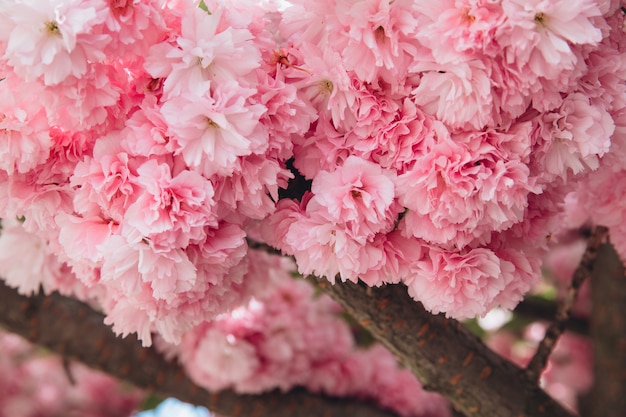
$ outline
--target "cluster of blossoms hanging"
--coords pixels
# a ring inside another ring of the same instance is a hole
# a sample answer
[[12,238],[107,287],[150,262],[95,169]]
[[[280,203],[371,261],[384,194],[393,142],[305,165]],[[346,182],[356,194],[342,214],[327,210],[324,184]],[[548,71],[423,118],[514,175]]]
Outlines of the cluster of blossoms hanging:
[[0,331],[0,411],[0,417],[18,416],[22,417],[71,416],[98,417],[111,417],[130,416],[133,411],[137,410],[144,394],[137,390],[121,384],[112,377],[90,369],[80,363],[63,363],[63,359],[44,352],[39,348],[28,343],[18,336]]
[[[313,334],[329,324],[329,312],[310,317],[288,300],[304,291],[285,274],[258,270],[259,256],[248,245],[249,240],[264,242],[295,258],[299,272],[335,280],[363,281],[372,286],[401,282],[428,310],[457,318],[480,316],[497,306],[513,308],[540,276],[540,262],[552,232],[590,220],[610,226],[619,253],[626,259],[626,205],[613,195],[626,191],[626,36],[620,0],[452,0],[272,1],[110,0],[0,0],[0,217],[2,222],[0,275],[24,293],[58,290],[99,305],[118,334],[137,333],[146,345],[155,333],[198,373],[197,378],[213,388],[231,386],[250,392],[280,387],[279,366],[285,355],[299,358],[303,368],[290,370],[288,385],[312,383],[297,378],[324,363],[339,367],[350,345],[339,330],[323,340],[335,340],[337,353],[312,350],[303,329]],[[218,366],[224,359],[205,360],[210,374],[192,364],[214,347],[229,345],[238,359],[230,374]],[[316,389],[359,395],[371,394],[318,385]],[[280,326],[266,322],[269,316],[286,321]],[[271,305],[294,313],[271,312]]]

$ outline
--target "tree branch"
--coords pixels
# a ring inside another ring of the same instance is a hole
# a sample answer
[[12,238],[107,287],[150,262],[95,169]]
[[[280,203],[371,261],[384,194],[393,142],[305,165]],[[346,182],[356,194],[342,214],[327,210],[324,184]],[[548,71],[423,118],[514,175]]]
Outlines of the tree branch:
[[578,266],[574,273],[566,294],[564,298],[559,305],[556,316],[546,331],[545,335],[528,365],[526,371],[528,378],[532,380],[538,380],[540,375],[547,363],[548,359],[556,344],[559,338],[565,329],[565,325],[569,318],[571,310],[575,304],[579,290],[583,283],[591,274],[595,264],[600,245],[605,241],[609,230],[606,227],[598,226],[587,240],[586,249]]
[[[556,302],[548,300],[535,296],[528,296],[517,305],[514,311],[515,314],[527,319],[536,320],[540,320],[548,322],[555,319],[553,318],[557,315],[558,305]],[[590,332],[588,319],[580,316],[570,316],[568,320],[565,323],[565,329],[584,336],[589,336]]]
[[591,277],[592,305],[592,314],[591,323],[594,358],[594,385],[589,396],[585,402],[582,415],[612,417],[621,417],[626,416],[626,319],[624,313],[626,309],[626,273],[623,265],[613,247],[609,244],[604,244],[599,251],[596,264]]
[[0,325],[9,331],[21,335],[30,341],[43,346],[66,357],[72,358],[131,383],[140,388],[151,390],[162,396],[171,396],[190,403],[204,406],[216,413],[233,417],[245,416],[262,417],[290,417],[294,416],[329,417],[361,416],[366,417],[398,417],[391,412],[382,410],[376,406],[352,399],[341,399],[318,395],[299,389],[285,393],[273,392],[260,395],[243,395],[227,390],[216,393],[210,393],[194,384],[185,374],[179,365],[167,361],[156,350],[143,348],[134,334],[124,339],[115,336],[109,327],[103,324],[104,316],[79,301],[56,294],[48,296],[41,295],[25,297],[0,282]]
[[441,393],[451,401],[456,409],[469,417],[487,416],[510,417],[574,417],[538,387],[535,382],[528,379],[524,371],[488,349],[479,339],[458,322],[439,315],[435,316],[426,311],[421,304],[410,298],[405,287],[400,285],[389,285],[378,288],[371,288],[362,283],[356,284],[349,282],[332,285],[325,280],[317,284],[342,305],[364,327],[397,356],[400,362],[409,368],[427,388]]

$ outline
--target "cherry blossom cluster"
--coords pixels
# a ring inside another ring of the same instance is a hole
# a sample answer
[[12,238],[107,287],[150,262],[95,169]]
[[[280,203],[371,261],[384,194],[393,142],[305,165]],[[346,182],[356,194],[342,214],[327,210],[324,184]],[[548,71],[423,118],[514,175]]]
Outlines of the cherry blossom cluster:
[[[383,353],[356,353],[328,301],[312,301],[310,292],[249,249],[249,239],[269,245],[296,259],[298,273],[345,281],[362,280],[370,286],[401,282],[428,310],[457,318],[482,316],[495,307],[513,308],[537,280],[550,237],[564,227],[577,227],[589,221],[608,226],[619,252],[626,260],[626,203],[620,197],[626,189],[626,35],[621,0],[358,0],[283,1],[231,0],[0,0],[0,217],[2,221],[0,274],[23,293],[59,290],[100,306],[118,334],[137,333],[147,346],[155,333],[166,343],[179,345],[182,362],[206,364],[189,368],[206,386],[253,391],[304,384],[311,389],[342,393],[348,380],[354,395],[374,396],[372,379],[390,371]],[[333,388],[323,384],[331,373],[344,375]],[[393,382],[382,381],[380,393],[399,389]],[[211,349],[217,345],[233,355],[230,361]],[[324,375],[318,382],[302,375]],[[342,359],[350,350],[358,359]],[[362,391],[358,381],[371,382]]]
[[[25,230],[42,239],[52,255],[72,270],[85,298],[97,299],[117,333],[137,332],[146,345],[155,331],[173,343],[194,325],[240,305],[251,295],[254,283],[243,282],[247,267],[246,229],[251,222],[260,221],[273,211],[279,190],[294,175],[284,166],[291,153],[290,134],[304,134],[314,116],[296,95],[296,86],[288,86],[276,75],[275,43],[260,14],[250,15],[222,5],[212,4],[210,13],[191,1],[114,1],[94,0],[50,1],[42,8],[38,0],[19,2],[0,1],[2,59],[0,89],[0,156],[0,217],[22,219]],[[37,283],[13,282],[25,292],[38,289]]]
[[303,387],[312,392],[321,392],[332,396],[361,398],[372,401],[405,417],[449,417],[449,405],[439,394],[426,392],[410,371],[399,366],[391,353],[377,343],[367,348],[357,346],[351,328],[345,320],[340,319],[341,307],[325,295],[316,295],[313,287],[303,280],[291,277],[288,271],[295,268],[288,259],[252,250],[250,256],[254,277],[265,281],[266,285],[248,304],[208,322],[203,323],[185,334],[180,345],[172,345],[158,341],[156,346],[169,356],[176,356],[192,379],[212,391],[231,389],[243,393],[255,394],[276,389],[287,391],[295,387]]
[[16,335],[0,332],[0,411],[0,416],[5,417],[15,416],[24,417],[52,417],[62,415],[68,415],[91,417],[117,417],[130,416],[139,406],[144,394],[123,384],[113,378],[76,363],[63,364],[62,359],[53,355],[45,353],[40,349],[31,345]]
[[[594,192],[578,199],[597,210],[598,200],[606,202],[591,220],[623,228],[623,199],[615,199],[614,184],[624,178],[619,142],[624,140],[626,85],[624,13],[619,1],[525,1],[449,0],[433,2],[407,0],[346,2],[329,0],[322,2],[292,1],[279,26],[289,64],[280,69],[296,83],[319,115],[305,135],[294,138],[294,165],[312,185],[300,200],[281,200],[266,223],[265,240],[295,256],[301,273],[372,284],[404,282],[411,296],[431,310],[461,319],[484,314],[495,306],[513,308],[538,278],[541,258],[549,237],[569,222],[562,222],[563,202],[575,199],[573,191],[590,180]],[[618,170],[620,179],[607,180]]]

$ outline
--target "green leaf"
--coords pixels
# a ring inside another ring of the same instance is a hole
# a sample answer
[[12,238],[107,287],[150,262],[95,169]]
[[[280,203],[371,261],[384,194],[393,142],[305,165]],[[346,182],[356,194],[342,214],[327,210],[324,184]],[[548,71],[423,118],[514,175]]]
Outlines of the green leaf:
[[153,394],[148,395],[145,399],[141,405],[141,409],[142,411],[147,410],[151,410],[157,408],[159,404],[163,401],[163,398],[157,396]]
[[200,0],[200,2],[198,6],[201,9],[206,12],[210,15],[211,15],[211,13],[208,8],[204,1],[205,0]]

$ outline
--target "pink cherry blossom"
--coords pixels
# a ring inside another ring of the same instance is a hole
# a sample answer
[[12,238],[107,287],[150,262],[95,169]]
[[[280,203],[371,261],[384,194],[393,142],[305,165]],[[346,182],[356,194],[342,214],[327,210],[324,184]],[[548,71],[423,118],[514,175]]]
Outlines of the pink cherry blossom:
[[199,97],[190,94],[170,99],[163,104],[161,111],[168,125],[174,154],[181,154],[188,165],[208,177],[214,174],[229,175],[237,168],[237,157],[265,150],[267,135],[258,124],[259,120],[265,109],[262,105],[247,103],[245,99],[255,92],[249,89],[242,89],[234,80],[220,84],[213,93]]
[[[187,247],[190,241],[201,241],[205,237],[204,228],[208,226],[217,226],[217,221],[215,215],[212,211],[214,190],[212,184],[195,171],[183,170],[174,175],[170,166],[164,163],[159,164],[155,159],[147,161],[137,168],[137,176],[134,182],[137,186],[136,197],[133,203],[129,205],[124,215],[123,232],[132,240],[145,238],[151,240],[154,244],[165,247]],[[130,230],[125,229],[126,225],[130,226]]]
[[0,3],[0,9],[11,25],[11,29],[6,31],[7,38],[0,39],[6,43],[4,59],[29,81],[42,76],[45,85],[54,85],[60,83],[69,76],[81,77],[86,72],[89,61],[98,61],[104,58],[101,50],[110,40],[107,35],[97,33],[93,28],[104,20],[106,4],[101,0],[79,0],[65,1],[55,0],[42,4],[35,0],[26,0],[16,4],[6,1]]
[[421,61],[413,63],[410,70],[422,74],[419,86],[413,92],[415,103],[422,107],[424,111],[436,117],[455,129],[472,128],[478,130],[488,125],[493,118],[493,102],[490,77],[491,70],[484,60],[475,60],[446,65],[442,65],[438,63]]
[[435,59],[440,63],[457,62],[463,62],[482,55],[493,57],[500,51],[500,47],[497,43],[495,36],[499,28],[505,22],[501,3],[485,0],[445,0],[437,2],[417,2],[414,7],[421,14],[418,21],[419,27],[416,35],[422,44],[430,48]]
[[[394,176],[391,171],[383,171],[379,165],[351,156],[342,165],[333,172],[322,171],[317,174],[313,180],[311,190],[315,196],[306,211],[312,211],[325,210],[328,214],[328,219],[335,223],[346,223],[355,236],[363,236],[368,237],[392,226],[399,211],[400,207],[395,203]],[[316,202],[319,206],[312,208]]]
[[152,77],[165,77],[164,92],[168,98],[204,91],[211,81],[221,82],[234,81],[246,85],[244,79],[251,76],[252,71],[260,65],[260,54],[251,41],[252,35],[248,30],[234,28],[229,26],[221,27],[223,18],[221,7],[209,14],[198,8],[190,7],[181,22],[181,34],[175,38],[175,44],[163,43],[154,45],[146,61],[145,67]]
[[[401,227],[406,234],[425,239],[430,242],[461,248],[475,239],[487,242],[492,231],[505,230],[513,224],[522,221],[527,203],[527,195],[530,191],[539,192],[529,177],[530,172],[527,166],[515,157],[507,159],[506,141],[498,138],[498,134],[494,132],[490,138],[482,135],[454,138],[458,141],[441,141],[410,170],[399,176],[396,182],[400,203],[409,209],[402,221]],[[492,145],[483,139],[496,140]],[[528,133],[528,129],[516,133]],[[521,146],[522,153],[528,151]]]
[[599,28],[594,26],[594,18],[601,15],[597,2],[590,0],[578,0],[573,4],[564,0],[551,1],[536,0],[530,1],[512,0],[503,3],[503,10],[507,20],[506,24],[502,25],[497,37],[499,43],[506,47],[507,58],[508,62],[516,61],[520,69],[526,67],[535,75],[549,79],[557,79],[562,70],[570,70],[574,68],[580,59],[573,49],[579,45],[597,45],[602,38],[602,33]]
[[423,303],[425,308],[434,313],[445,312],[447,316],[462,319],[486,314],[491,308],[496,306],[495,300],[498,294],[503,291],[507,283],[502,273],[508,266],[506,262],[502,262],[492,251],[482,248],[473,249],[464,253],[449,252],[434,248],[430,248],[427,257],[418,264],[413,275],[405,279],[410,295]]
[[41,285],[47,293],[60,287],[62,282],[68,278],[63,276],[70,273],[67,268],[55,257],[44,239],[26,231],[21,223],[16,220],[2,219],[2,232],[0,236],[0,273],[6,284],[17,289],[22,294],[37,294]]
[[610,115],[603,107],[590,103],[589,99],[580,93],[574,93],[567,96],[560,107],[554,112],[544,114],[541,126],[543,128],[538,139],[545,150],[542,167],[549,175],[565,178],[569,171],[577,175],[586,169],[597,169],[599,162],[599,158],[609,150],[611,136],[615,130],[615,125]]
[[416,25],[416,20],[413,14],[412,2],[403,0],[391,2],[381,0],[370,0],[351,4],[338,3],[337,11],[340,22],[347,29],[345,34],[338,41],[341,45],[336,49],[341,50],[347,70],[353,71],[359,79],[367,83],[377,83],[379,77],[392,85],[405,78],[409,65],[416,53],[415,47],[411,42]]
[[45,108],[33,98],[40,92],[37,84],[29,84],[19,87],[19,80],[11,74],[8,79],[0,80],[0,168],[10,175],[15,172],[26,173],[45,161],[48,157],[52,143],[49,131],[50,127],[46,116]]

